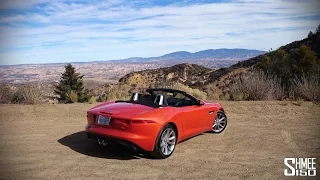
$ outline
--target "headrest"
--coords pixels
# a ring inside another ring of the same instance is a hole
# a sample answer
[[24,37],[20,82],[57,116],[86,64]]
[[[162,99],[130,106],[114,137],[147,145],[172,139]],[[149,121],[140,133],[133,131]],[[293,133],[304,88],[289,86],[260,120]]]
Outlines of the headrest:
[[131,95],[130,101],[137,101],[139,98],[139,93],[135,92]]
[[158,94],[155,99],[154,102],[155,103],[161,105],[159,106],[164,106],[168,105],[168,104],[166,100],[163,95],[159,94]]

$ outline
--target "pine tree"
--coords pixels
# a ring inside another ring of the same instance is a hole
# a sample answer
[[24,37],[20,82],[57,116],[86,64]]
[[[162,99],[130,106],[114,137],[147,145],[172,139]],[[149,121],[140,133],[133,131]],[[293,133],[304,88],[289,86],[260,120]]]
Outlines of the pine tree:
[[[75,101],[74,99],[79,102],[84,102],[88,100],[87,90],[84,89],[83,82],[83,75],[81,75],[75,71],[75,69],[71,64],[67,64],[65,67],[65,71],[62,75],[58,85],[54,87],[56,87],[55,93],[59,95],[60,96],[59,101],[65,103],[70,103]],[[76,98],[73,96],[77,96]]]

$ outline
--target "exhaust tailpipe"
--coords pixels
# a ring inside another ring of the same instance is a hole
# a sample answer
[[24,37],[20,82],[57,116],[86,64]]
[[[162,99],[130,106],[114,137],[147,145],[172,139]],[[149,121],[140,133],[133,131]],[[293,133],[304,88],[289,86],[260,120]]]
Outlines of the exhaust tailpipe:
[[106,140],[102,140],[102,144],[103,146],[107,146],[108,145],[108,141]]
[[101,145],[102,145],[103,140],[99,138],[98,140],[98,144]]

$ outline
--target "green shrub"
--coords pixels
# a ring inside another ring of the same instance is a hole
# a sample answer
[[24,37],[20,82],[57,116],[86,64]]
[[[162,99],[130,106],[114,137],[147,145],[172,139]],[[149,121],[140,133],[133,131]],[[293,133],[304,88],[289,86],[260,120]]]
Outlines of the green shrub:
[[244,93],[240,92],[231,92],[230,99],[234,101],[242,101],[246,99],[247,97],[248,96]]
[[89,94],[89,92],[86,88],[85,90],[77,93],[78,95],[78,102],[88,102],[91,97]]
[[91,97],[88,102],[90,103],[88,104],[95,104],[97,102],[95,97],[93,96],[91,96]]
[[26,101],[24,96],[21,91],[18,91],[14,93],[11,99],[11,103],[16,104],[24,104]]
[[97,101],[98,102],[102,102],[107,101],[107,95],[106,94],[102,94],[98,96]]
[[72,90],[68,93],[68,98],[69,102],[75,103],[78,102],[78,96],[76,92]]

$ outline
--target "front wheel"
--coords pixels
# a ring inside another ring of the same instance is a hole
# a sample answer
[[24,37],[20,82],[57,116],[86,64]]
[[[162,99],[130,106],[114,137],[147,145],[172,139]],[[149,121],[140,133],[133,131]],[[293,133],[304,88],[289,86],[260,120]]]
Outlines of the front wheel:
[[173,152],[174,151],[177,139],[177,134],[176,129],[170,124],[168,124],[164,126],[158,135],[156,141],[154,149],[152,153],[152,154],[154,157],[163,159],[169,157]]
[[225,114],[222,110],[219,110],[217,113],[216,117],[212,126],[212,132],[216,133],[220,133],[226,128],[227,124],[227,118]]

